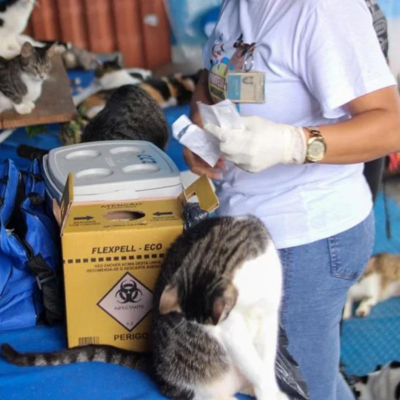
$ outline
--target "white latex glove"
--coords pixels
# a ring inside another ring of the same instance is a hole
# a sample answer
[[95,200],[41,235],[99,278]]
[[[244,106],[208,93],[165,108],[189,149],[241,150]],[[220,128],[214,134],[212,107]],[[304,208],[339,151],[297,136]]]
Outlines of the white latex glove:
[[241,168],[249,172],[258,172],[278,164],[300,164],[304,163],[306,155],[306,139],[302,128],[288,125],[280,124],[255,116],[256,117],[241,117],[241,122],[245,129],[227,129],[212,124],[208,124],[203,128],[215,137],[220,140],[220,150],[225,155],[225,159],[235,164]]

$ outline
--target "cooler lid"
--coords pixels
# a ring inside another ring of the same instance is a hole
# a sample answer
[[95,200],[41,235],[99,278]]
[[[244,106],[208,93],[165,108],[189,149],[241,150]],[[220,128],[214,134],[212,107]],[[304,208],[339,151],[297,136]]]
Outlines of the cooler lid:
[[178,185],[181,183],[179,170],[167,154],[149,142],[143,141],[102,141],[77,144],[54,149],[49,152],[47,167],[52,183],[62,192],[70,172],[74,175],[74,191],[76,195],[107,193],[130,189],[137,191],[141,190],[156,189]]

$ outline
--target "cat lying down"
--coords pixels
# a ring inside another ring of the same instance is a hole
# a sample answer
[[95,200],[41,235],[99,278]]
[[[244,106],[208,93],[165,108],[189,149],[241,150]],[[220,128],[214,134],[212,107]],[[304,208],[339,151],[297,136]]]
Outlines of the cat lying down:
[[253,395],[259,400],[289,400],[278,388],[275,373],[278,336],[278,316],[282,290],[282,269],[278,253],[261,221],[253,217],[225,217],[207,219],[182,234],[168,251],[154,293],[153,321],[152,326],[153,351],[151,355],[126,351],[107,346],[89,346],[69,349],[52,353],[19,353],[7,344],[2,345],[2,355],[11,363],[22,366],[41,366],[93,361],[108,362],[147,371],[156,382],[162,394],[176,400],[230,400],[237,392]]
[[370,260],[362,277],[349,291],[344,311],[343,318],[347,319],[351,317],[354,302],[361,301],[356,311],[356,316],[368,316],[371,310],[379,301],[383,301],[396,296],[400,296],[400,255],[385,253],[373,255]]
[[372,308],[379,302],[400,295],[400,255],[386,253],[383,253],[372,256],[361,279],[354,285],[349,290],[344,311],[343,318],[348,320],[352,315],[353,303],[361,301],[356,311],[356,315],[364,317],[369,315]]

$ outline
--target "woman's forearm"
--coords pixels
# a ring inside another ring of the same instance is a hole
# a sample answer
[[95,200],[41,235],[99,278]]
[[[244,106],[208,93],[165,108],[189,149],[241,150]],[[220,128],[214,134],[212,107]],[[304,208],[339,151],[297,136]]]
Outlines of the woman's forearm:
[[336,124],[321,126],[319,128],[327,144],[327,154],[321,163],[334,164],[348,164],[369,161],[400,150],[400,102],[396,87],[389,87],[359,98],[349,104],[349,109],[353,116],[350,120]]

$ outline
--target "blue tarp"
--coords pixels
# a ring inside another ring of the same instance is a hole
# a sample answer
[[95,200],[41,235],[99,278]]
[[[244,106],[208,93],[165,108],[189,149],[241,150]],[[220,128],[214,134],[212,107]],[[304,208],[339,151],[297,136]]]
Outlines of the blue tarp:
[[[89,400],[93,399],[106,400],[158,400],[163,398],[147,375],[120,366],[97,363],[80,364],[52,367],[18,367],[10,365],[0,358],[0,399],[13,400]],[[348,373],[361,375],[373,370],[377,364],[382,364],[394,360],[400,360],[400,332],[397,328],[400,323],[400,298],[395,298],[380,304],[373,309],[370,317],[364,319],[356,318],[343,323],[342,357]],[[0,343],[9,343],[21,351],[55,351],[66,347],[65,333],[63,327],[38,327],[0,333]],[[386,236],[384,224],[383,199],[380,194],[375,208],[377,223],[377,231],[376,250],[400,252],[400,207],[389,199],[389,208],[391,216],[393,239],[389,240]]]
[[[67,365],[54,367],[30,367],[22,368],[7,364],[4,360],[0,359],[0,399],[9,400],[124,400],[154,400],[162,397],[158,393],[156,388],[152,381],[143,373],[131,370],[121,366],[98,363]],[[66,347],[64,331],[61,327],[52,328],[38,327],[4,333],[0,333],[0,343],[8,342],[21,351],[53,351]]]
[[[342,352],[342,360],[348,372],[353,375],[364,375],[374,370],[377,365],[400,360],[400,328],[400,296],[381,303],[373,308],[368,318],[354,318],[344,322],[343,329]],[[386,252],[395,253],[400,253],[400,209],[398,204],[391,199],[387,199],[389,216],[391,225],[391,239],[386,236],[386,216],[383,196],[381,192],[374,207],[376,223],[376,236],[374,253]]]
[[[93,399],[106,400],[154,400],[162,398],[153,383],[145,374],[119,366],[98,363],[80,364],[52,367],[29,367],[23,368],[10,365],[0,358],[0,400],[89,400]],[[378,305],[372,312],[370,317],[363,319],[354,319],[345,322],[343,330],[342,355],[348,372],[352,374],[364,374],[374,369],[375,365],[396,359],[400,361],[400,332],[397,328],[400,323],[400,297]],[[61,349],[66,347],[65,333],[62,327],[51,328],[42,326],[15,331],[0,332],[0,343],[9,343],[21,351],[52,351]],[[400,253],[400,209],[396,203],[389,199],[388,204],[392,227],[392,240],[386,238],[383,198],[380,194],[375,207],[377,235],[375,252],[386,251]],[[21,143],[48,149],[58,146],[60,142],[57,136],[53,134],[45,134],[32,138],[27,136],[24,129],[20,129],[4,143],[0,145],[0,159],[10,157],[21,167],[29,163],[16,156],[16,149]],[[183,162],[181,146],[172,138],[168,148],[168,153],[182,171],[187,169]],[[166,110],[166,115],[169,125],[183,113],[188,114],[188,107],[177,107]],[[54,133],[58,129],[54,125],[51,130]]]

